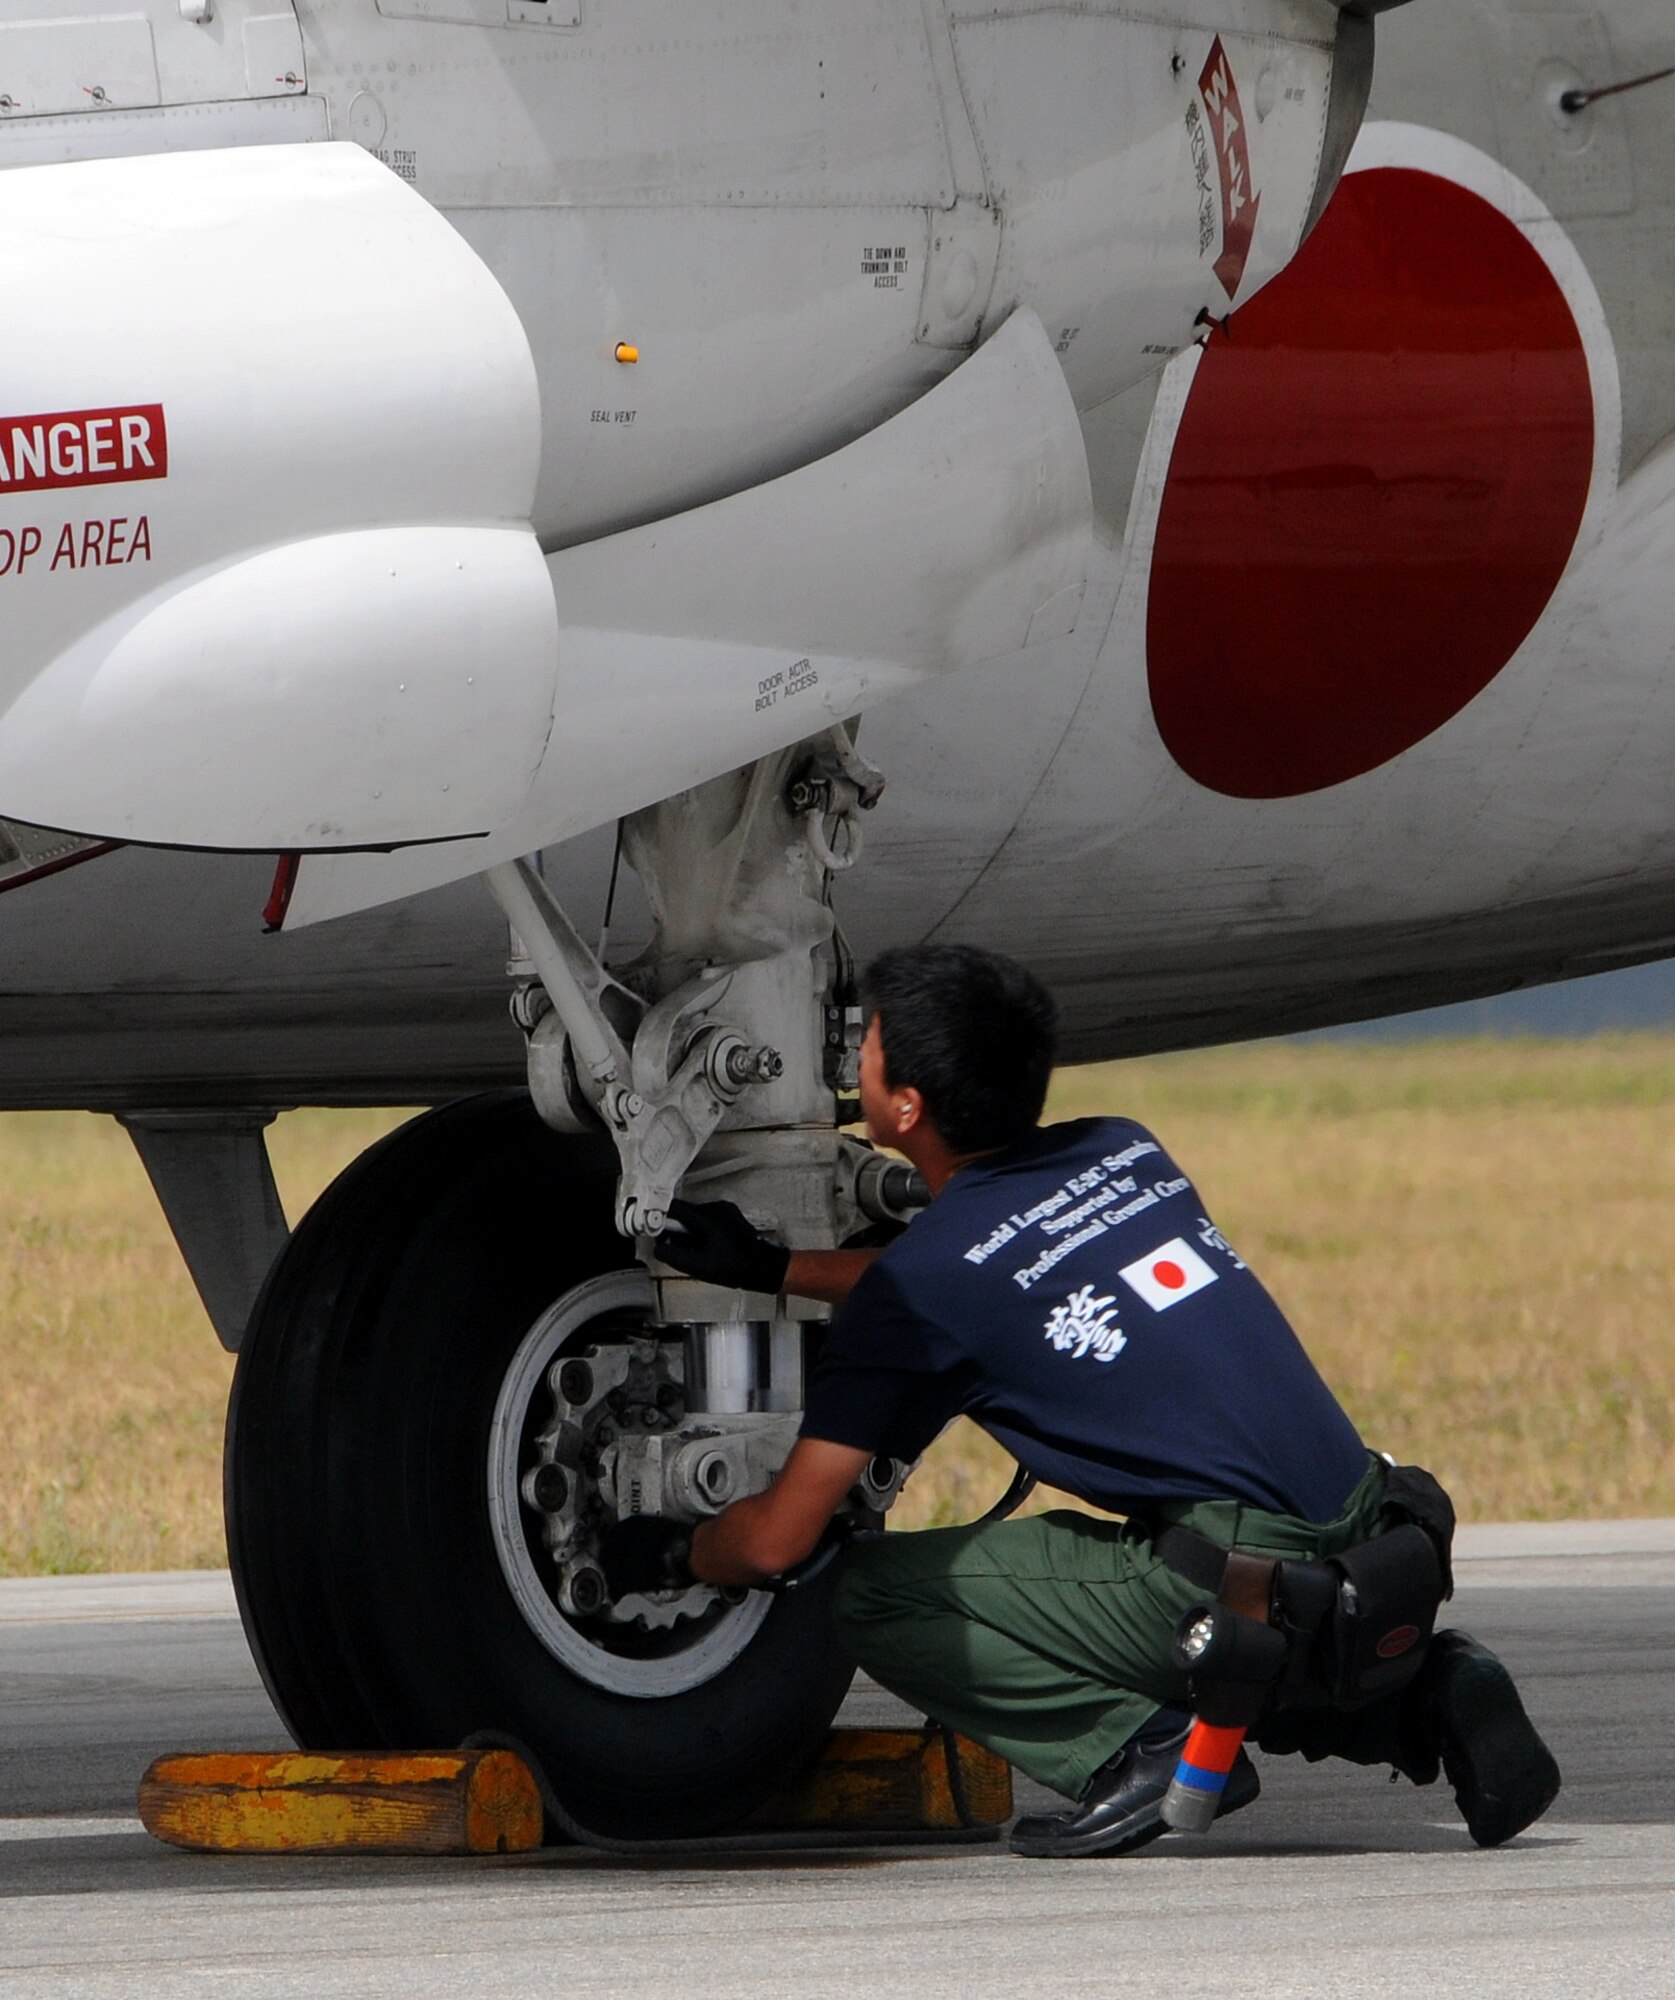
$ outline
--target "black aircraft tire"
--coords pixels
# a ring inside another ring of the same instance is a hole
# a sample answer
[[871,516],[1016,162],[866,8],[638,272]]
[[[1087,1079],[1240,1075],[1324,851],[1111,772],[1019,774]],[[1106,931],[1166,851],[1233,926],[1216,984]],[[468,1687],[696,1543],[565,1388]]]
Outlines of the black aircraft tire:
[[615,1159],[605,1143],[559,1137],[541,1124],[521,1092],[466,1100],[416,1119],[360,1157],[309,1210],[267,1282],[240,1352],[227,1428],[226,1513],[232,1571],[246,1630],[268,1691],[299,1744],[316,1749],[449,1748],[480,1734],[506,1735],[529,1747],[566,1811],[588,1829],[616,1839],[693,1837],[738,1822],[815,1756],[853,1672],[831,1633],[824,1583],[778,1598],[739,1656],[707,1682],[655,1700],[613,1693],[568,1670],[533,1634],[505,1581],[491,1536],[485,1465],[495,1399],[518,1343],[555,1296],[630,1259],[609,1218]]

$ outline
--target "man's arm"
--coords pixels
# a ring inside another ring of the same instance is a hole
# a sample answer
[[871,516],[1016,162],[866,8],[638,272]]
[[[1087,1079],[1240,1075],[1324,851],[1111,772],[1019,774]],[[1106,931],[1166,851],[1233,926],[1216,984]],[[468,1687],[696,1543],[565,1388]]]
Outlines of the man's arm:
[[883,1253],[880,1248],[794,1251],[790,1254],[783,1290],[787,1294],[841,1305],[868,1268]]
[[689,1564],[697,1577],[722,1586],[754,1586],[780,1574],[809,1555],[873,1453],[823,1440],[800,1438],[770,1489],[742,1500],[694,1530]]
[[672,1267],[708,1283],[771,1294],[790,1294],[841,1305],[880,1250],[791,1251],[762,1237],[734,1203],[724,1202],[696,1203],[676,1199],[669,1208],[670,1227],[657,1239],[656,1254]]

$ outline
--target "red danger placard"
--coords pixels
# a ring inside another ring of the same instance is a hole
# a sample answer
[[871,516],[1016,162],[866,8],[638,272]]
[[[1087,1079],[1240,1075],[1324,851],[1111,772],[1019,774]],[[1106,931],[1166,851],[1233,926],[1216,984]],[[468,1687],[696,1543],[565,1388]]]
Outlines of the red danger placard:
[[163,406],[156,404],[0,418],[0,499],[7,494],[164,478],[168,469],[167,435]]

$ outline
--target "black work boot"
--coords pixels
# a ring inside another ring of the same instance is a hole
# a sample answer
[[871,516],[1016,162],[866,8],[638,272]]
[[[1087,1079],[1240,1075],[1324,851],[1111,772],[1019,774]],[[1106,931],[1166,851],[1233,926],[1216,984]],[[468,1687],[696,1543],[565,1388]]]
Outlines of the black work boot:
[[1501,1844],[1524,1830],[1547,1810],[1561,1789],[1559,1766],[1529,1719],[1509,1673],[1496,1656],[1467,1633],[1451,1629],[1436,1634],[1412,1689],[1411,1714],[1434,1734],[1443,1767],[1471,1837],[1481,1848]]
[[[1077,1804],[1058,1813],[1025,1816],[1016,1821],[1009,1840],[1013,1853],[1035,1857],[1083,1857],[1125,1855],[1167,1832],[1160,1810],[1190,1729],[1190,1725],[1161,1740],[1133,1740],[1092,1774]],[[1242,1747],[1229,1775],[1218,1811],[1218,1818],[1243,1808],[1258,1796],[1261,1779]]]

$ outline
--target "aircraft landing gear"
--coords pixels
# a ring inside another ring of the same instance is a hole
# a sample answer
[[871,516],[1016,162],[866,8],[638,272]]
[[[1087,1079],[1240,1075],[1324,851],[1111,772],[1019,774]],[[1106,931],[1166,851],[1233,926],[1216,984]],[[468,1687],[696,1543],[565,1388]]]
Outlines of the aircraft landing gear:
[[[854,1055],[845,958],[828,906],[830,873],[854,847],[852,812],[877,783],[844,738],[822,739],[637,815],[623,836],[660,924],[654,948],[617,980],[592,961],[531,868],[500,872],[495,884],[535,972],[513,1001],[528,1038],[531,1091],[469,1100],[417,1119],[354,1163],[302,1222],[271,1276],[245,1337],[229,1421],[227,1497],[230,1555],[245,1623],[270,1692],[301,1744],[322,1748],[445,1746],[490,1731],[525,1744],[576,1821],[615,1839],[698,1835],[741,1820],[814,1756],[851,1676],[825,1615],[830,1575],[784,1596],[698,1587],[611,1602],[594,1554],[600,1529],[631,1511],[700,1518],[769,1483],[795,1437],[814,1305],[718,1291],[657,1267],[650,1243],[676,1190],[726,1196],[800,1245],[836,1244],[911,1201],[904,1171],[840,1137],[834,1116]],[[895,1495],[904,1469],[875,1461],[851,1501],[876,1517]]]
[[[619,1839],[702,1834],[742,1817],[815,1754],[852,1672],[833,1646],[820,1587],[670,1619],[606,1617],[513,1593],[489,1498],[491,1479],[505,1476],[510,1433],[551,1421],[555,1394],[532,1375],[546,1344],[606,1375],[589,1354],[629,1359],[644,1327],[650,1285],[610,1223],[615,1161],[604,1142],[552,1134],[519,1092],[462,1102],[413,1121],[356,1162],[305,1216],[271,1279],[245,1338],[229,1421],[227,1500],[230,1552],[243,1618],[270,1694],[301,1745],[323,1749],[447,1747],[489,1730],[525,1743],[572,1814],[588,1828]],[[536,1527],[528,1572],[550,1592]],[[584,1431],[610,1400],[582,1397]]]

